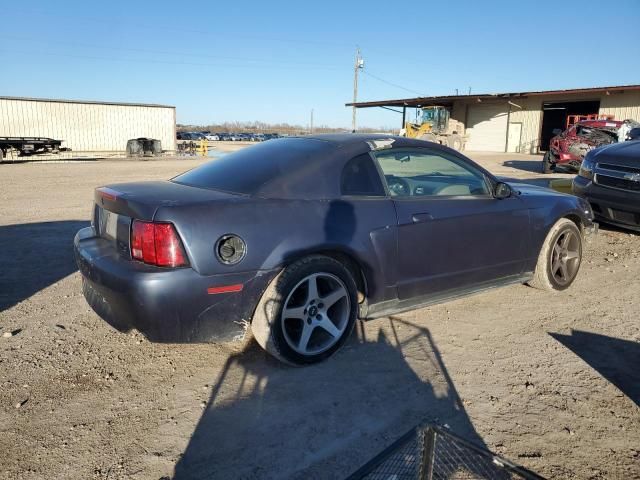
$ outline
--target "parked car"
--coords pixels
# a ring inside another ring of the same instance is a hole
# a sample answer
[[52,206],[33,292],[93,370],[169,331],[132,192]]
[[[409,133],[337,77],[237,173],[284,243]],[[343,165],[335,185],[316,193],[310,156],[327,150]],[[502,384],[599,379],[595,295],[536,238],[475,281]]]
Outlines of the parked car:
[[177,135],[177,140],[186,140],[197,141],[201,140],[205,138],[203,134],[196,132],[178,132]]
[[209,133],[210,134],[206,134],[205,137],[208,141],[218,141],[219,139],[218,135]]
[[554,130],[555,135],[550,142],[549,149],[544,155],[542,169],[543,173],[551,173],[558,165],[577,171],[584,157],[590,150],[599,146],[618,142],[618,130],[623,123],[622,121],[606,120],[588,120],[579,122],[571,126],[563,132],[558,129]]
[[540,187],[505,183],[460,153],[440,145],[414,139],[373,135],[340,134],[287,138],[265,142],[234,152],[169,180],[115,184],[96,189],[92,226],[79,231],[75,238],[75,255],[83,280],[83,292],[89,304],[103,319],[124,332],[136,328],[154,342],[207,342],[240,339],[249,327],[260,346],[284,362],[301,365],[323,360],[338,350],[348,337],[356,320],[377,318],[509,284],[525,282],[549,292],[568,288],[577,276],[582,257],[582,232],[592,226],[592,214],[587,201]]
[[596,217],[603,222],[636,231],[640,231],[640,141],[630,141],[607,146],[593,150],[587,154],[582,163],[578,176],[574,179],[572,187],[573,193],[589,201]]
[[638,127],[634,127],[636,128],[633,128],[627,133],[625,137],[625,141],[627,141],[640,140],[640,128]]

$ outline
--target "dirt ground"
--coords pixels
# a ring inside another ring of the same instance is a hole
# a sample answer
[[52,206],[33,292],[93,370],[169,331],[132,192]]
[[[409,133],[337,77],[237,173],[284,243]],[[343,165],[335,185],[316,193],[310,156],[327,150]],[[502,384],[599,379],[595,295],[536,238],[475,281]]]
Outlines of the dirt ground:
[[[0,426],[0,479],[37,479],[284,478],[344,478],[423,419],[447,425],[451,430],[549,478],[640,478],[640,236],[604,227],[588,244],[579,278],[569,291],[553,295],[517,285],[445,304],[359,325],[345,348],[327,362],[303,369],[286,367],[269,358],[251,339],[241,344],[207,345],[164,345],[148,343],[140,334],[119,334],[95,315],[84,301],[72,253],[72,237],[78,229],[88,224],[93,189],[98,185],[123,181],[168,178],[203,161],[196,159],[0,165],[0,335]],[[540,157],[510,154],[470,155],[499,175],[544,183],[550,178],[539,173]]]

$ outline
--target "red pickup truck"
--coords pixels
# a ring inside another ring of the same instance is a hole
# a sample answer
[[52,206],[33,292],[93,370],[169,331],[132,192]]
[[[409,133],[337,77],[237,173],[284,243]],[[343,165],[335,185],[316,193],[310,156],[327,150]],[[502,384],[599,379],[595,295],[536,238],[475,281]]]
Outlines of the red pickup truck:
[[554,130],[555,135],[550,141],[550,146],[543,159],[543,173],[551,173],[559,164],[577,171],[585,155],[591,150],[599,146],[618,142],[618,130],[624,122],[613,120],[585,120],[572,125],[563,132],[559,130]]

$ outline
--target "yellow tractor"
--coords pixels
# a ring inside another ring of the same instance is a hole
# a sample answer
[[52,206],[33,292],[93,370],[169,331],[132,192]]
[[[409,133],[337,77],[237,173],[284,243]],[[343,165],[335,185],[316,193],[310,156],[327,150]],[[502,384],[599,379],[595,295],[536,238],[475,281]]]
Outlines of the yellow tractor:
[[402,134],[409,138],[415,138],[433,142],[445,145],[459,151],[464,150],[466,139],[463,133],[464,129],[462,122],[450,119],[450,114],[448,109],[442,106],[431,106],[421,108],[420,124],[406,122]]

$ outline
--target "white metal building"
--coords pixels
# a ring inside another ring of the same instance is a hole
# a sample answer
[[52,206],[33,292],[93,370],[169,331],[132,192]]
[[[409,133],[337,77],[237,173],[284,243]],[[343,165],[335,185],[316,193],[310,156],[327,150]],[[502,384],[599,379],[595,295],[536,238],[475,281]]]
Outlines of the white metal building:
[[460,121],[464,124],[467,137],[466,150],[479,151],[533,153],[546,150],[554,128],[565,129],[569,115],[587,115],[591,114],[610,115],[617,120],[633,119],[640,122],[640,85],[628,85],[626,86],[600,87],[580,89],[490,94],[479,94],[414,98],[371,102],[361,102],[354,104],[358,108],[381,107],[395,110],[402,114],[402,126],[405,119],[410,119],[411,113],[407,109],[436,105],[442,105],[450,110],[451,118]]
[[127,140],[142,137],[154,138],[161,140],[163,150],[176,150],[176,124],[175,107],[163,105],[69,100],[9,97],[0,97],[0,137],[46,137],[64,140],[62,146],[70,148],[74,151],[89,152],[120,152],[126,149]]

